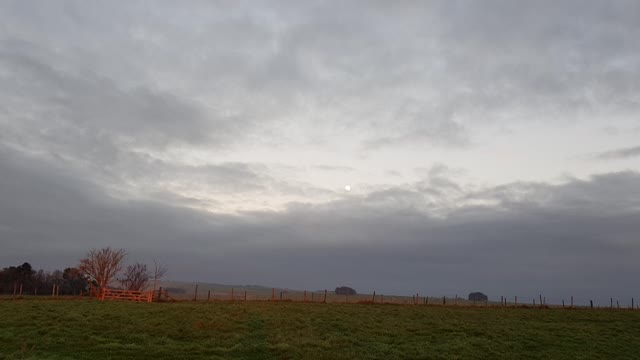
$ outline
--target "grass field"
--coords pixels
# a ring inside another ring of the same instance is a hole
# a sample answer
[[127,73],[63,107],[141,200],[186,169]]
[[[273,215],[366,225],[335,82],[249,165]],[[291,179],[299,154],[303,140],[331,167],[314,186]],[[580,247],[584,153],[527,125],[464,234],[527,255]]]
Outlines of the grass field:
[[81,300],[56,300],[29,299],[14,301],[8,300],[0,301],[0,359],[342,359],[527,359],[536,358],[559,359],[594,358],[608,359],[640,357],[640,311],[487,308],[383,305],[274,303],[264,302],[188,302],[155,304]]

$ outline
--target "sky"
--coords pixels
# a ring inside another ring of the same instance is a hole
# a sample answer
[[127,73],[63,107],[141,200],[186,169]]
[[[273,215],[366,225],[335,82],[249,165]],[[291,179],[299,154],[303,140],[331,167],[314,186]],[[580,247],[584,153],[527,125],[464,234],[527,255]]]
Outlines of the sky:
[[450,295],[481,291],[494,299],[502,296],[530,298],[543,294],[552,302],[574,295],[577,302],[637,299],[640,266],[640,3],[636,1],[497,1],[122,1],[6,1],[0,3],[0,268],[28,261],[36,268],[54,269],[75,265],[90,248],[126,248],[129,262],[166,262],[171,280],[265,285],[301,289],[322,289],[345,285],[362,292]]

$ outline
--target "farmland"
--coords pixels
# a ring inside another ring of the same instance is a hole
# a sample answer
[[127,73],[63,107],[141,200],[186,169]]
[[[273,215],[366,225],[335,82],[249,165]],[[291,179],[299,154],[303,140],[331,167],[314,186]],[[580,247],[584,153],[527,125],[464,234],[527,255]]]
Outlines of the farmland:
[[28,298],[14,301],[6,299],[0,301],[0,359],[274,359],[367,359],[524,358],[634,358],[640,347],[640,311],[620,310],[578,310],[455,306],[331,304],[257,301],[249,302],[214,301],[210,302],[146,303],[112,302],[108,301]]

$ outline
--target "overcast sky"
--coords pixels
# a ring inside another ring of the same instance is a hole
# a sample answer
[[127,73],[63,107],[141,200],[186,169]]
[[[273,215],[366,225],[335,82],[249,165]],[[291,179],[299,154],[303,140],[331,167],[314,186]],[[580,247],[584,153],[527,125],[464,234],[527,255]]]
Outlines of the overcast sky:
[[53,269],[74,265],[90,247],[125,247],[130,262],[159,259],[170,264],[169,279],[316,289],[347,285],[364,292],[446,295],[483,291],[494,299],[502,295],[530,297],[543,293],[553,302],[574,294],[580,301],[640,298],[640,1],[201,1],[7,1],[0,3],[0,268],[28,261],[37,268]]

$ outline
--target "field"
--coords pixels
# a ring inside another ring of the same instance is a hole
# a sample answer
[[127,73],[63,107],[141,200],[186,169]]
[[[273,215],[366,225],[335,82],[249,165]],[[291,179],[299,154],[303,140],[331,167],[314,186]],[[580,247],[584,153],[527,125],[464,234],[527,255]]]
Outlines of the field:
[[637,358],[640,353],[640,311],[620,310],[581,310],[426,306],[420,305],[307,304],[288,302],[217,302],[141,303],[31,298],[22,300],[0,300],[0,359],[325,359],[446,359],[453,358],[486,359],[514,359]]

